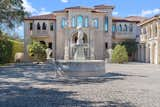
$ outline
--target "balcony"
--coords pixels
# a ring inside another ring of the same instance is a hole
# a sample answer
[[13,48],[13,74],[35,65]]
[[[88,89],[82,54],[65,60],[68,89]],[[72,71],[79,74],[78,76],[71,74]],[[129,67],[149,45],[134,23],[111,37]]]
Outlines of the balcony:
[[49,35],[49,31],[47,30],[38,30],[34,31],[30,31],[30,35],[33,37],[48,37]]
[[114,39],[136,39],[136,35],[132,32],[113,32],[112,34]]

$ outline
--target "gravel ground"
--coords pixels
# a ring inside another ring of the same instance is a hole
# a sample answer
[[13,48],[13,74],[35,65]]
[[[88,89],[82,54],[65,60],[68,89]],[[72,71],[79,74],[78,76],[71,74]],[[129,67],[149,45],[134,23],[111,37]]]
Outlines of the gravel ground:
[[63,76],[65,77],[57,77],[56,72],[52,70],[53,66],[51,65],[15,65],[0,67],[0,107],[160,107],[160,65],[153,65],[137,63],[132,63],[128,64],[121,65],[117,64],[106,64],[106,73],[103,77],[81,78],[74,78]]

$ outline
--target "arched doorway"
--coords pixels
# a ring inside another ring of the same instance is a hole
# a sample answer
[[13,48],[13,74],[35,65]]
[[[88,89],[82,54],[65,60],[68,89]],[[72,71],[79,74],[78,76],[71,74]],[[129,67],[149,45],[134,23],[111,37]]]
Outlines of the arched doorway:
[[[78,36],[78,32],[74,34],[73,33],[72,40],[72,44],[78,43],[77,42]],[[84,44],[88,43],[87,34],[85,32],[83,38],[83,43],[86,43]]]
[[[71,39],[72,45],[70,49],[72,49],[70,51],[71,59],[75,58],[74,57],[74,55],[76,51],[76,46],[75,46],[77,42],[78,38],[78,32],[77,32],[75,33],[74,33]],[[85,46],[84,51],[86,58],[87,60],[89,56],[89,50],[88,46],[89,48],[89,43],[87,34],[85,32],[83,35],[83,42]]]

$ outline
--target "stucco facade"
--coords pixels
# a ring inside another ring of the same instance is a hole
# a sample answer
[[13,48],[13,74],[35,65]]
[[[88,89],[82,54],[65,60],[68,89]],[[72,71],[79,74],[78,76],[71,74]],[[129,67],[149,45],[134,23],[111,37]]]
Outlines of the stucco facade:
[[58,11],[56,11],[48,15],[43,15],[30,17],[25,19],[24,23],[25,39],[24,37],[25,45],[25,59],[29,61],[27,50],[27,46],[30,42],[32,39],[37,40],[46,44],[53,50],[52,55],[52,57],[56,59],[73,60],[74,58],[75,49],[75,45],[77,38],[77,26],[81,26],[84,33],[84,37],[83,39],[86,46],[85,51],[85,55],[87,60],[105,60],[106,58],[110,60],[111,58],[111,54],[109,50],[112,49],[112,44],[120,43],[121,42],[127,40],[136,40],[136,38],[140,35],[139,28],[136,24],[140,22],[140,20],[133,16],[124,18],[116,18],[112,16],[112,12],[114,8],[114,6],[102,5],[98,5],[91,8],[78,6],[74,7],[65,8],[65,9]]
[[139,24],[139,25],[141,29],[141,33],[139,41],[138,50],[138,57],[139,55],[138,59],[139,61],[144,62],[155,64],[159,64],[160,62],[160,15],[157,15],[153,17]]

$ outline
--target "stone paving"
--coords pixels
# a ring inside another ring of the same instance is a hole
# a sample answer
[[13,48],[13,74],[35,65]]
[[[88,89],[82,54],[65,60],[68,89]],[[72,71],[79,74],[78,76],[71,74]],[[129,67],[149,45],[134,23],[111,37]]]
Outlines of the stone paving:
[[13,65],[4,67],[0,67],[0,107],[160,107],[160,65],[154,65],[135,63],[128,64],[121,65],[117,64],[106,64],[106,73],[103,77],[81,78],[61,77],[57,78],[56,72],[52,70],[52,67],[48,65]]

